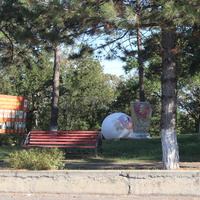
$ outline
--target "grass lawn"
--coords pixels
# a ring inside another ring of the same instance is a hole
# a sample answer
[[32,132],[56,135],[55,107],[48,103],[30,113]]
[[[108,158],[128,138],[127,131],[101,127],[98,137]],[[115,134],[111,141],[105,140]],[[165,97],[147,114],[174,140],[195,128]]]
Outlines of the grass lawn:
[[[97,157],[93,157],[94,153],[94,150],[89,152],[89,154],[82,154],[78,157],[67,157],[67,161],[80,162],[161,162],[162,160],[161,137],[149,139],[143,139],[112,141],[103,141],[103,154]],[[178,140],[180,160],[182,162],[200,162],[200,135],[178,135]],[[0,146],[0,162],[5,162],[7,157],[9,153],[21,149],[20,147],[16,147]],[[78,152],[81,153],[82,151]]]
[[21,147],[13,146],[0,146],[0,162],[5,162],[9,155],[9,153],[12,153],[13,152],[21,149]]
[[[104,158],[116,161],[130,161],[130,162],[134,161],[138,162],[142,161],[146,161],[155,162],[162,161],[162,154],[161,139],[160,137],[159,138],[145,139],[137,140],[133,140],[111,141],[104,141],[103,148],[104,151],[103,156]],[[177,140],[178,138],[179,153],[181,163],[182,162],[200,162],[200,135],[178,135]]]

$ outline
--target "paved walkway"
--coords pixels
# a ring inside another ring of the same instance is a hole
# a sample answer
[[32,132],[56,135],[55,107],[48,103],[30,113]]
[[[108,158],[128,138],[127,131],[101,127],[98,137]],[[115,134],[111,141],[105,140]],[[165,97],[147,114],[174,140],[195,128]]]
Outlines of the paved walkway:
[[[145,162],[131,163],[80,163],[82,162],[78,163],[74,162],[76,163],[66,163],[66,165],[65,165],[67,169],[134,169],[132,170],[137,169],[139,170],[144,169],[162,169],[162,163],[160,162],[155,162],[149,163]],[[184,162],[180,163],[180,169],[186,169],[184,170],[195,169],[200,169],[200,162]]]
[[38,195],[30,194],[0,194],[0,199],[3,200],[200,200],[200,197],[190,196],[156,196],[158,195],[152,196],[144,196],[126,195],[117,195],[119,196],[111,195],[69,195],[55,194],[57,195],[51,194],[36,194]]
[[[105,169],[128,169],[132,170],[153,169],[153,170],[158,169],[162,169],[162,163],[160,162],[147,162],[129,163],[109,163],[111,162],[105,163],[95,163],[77,162],[70,162],[69,164],[67,161],[65,165],[66,169],[78,169],[82,170],[87,169],[100,169],[98,170]],[[200,162],[180,162],[180,170],[200,170]],[[10,165],[9,164],[4,162],[0,162],[0,170],[9,169],[10,169]]]

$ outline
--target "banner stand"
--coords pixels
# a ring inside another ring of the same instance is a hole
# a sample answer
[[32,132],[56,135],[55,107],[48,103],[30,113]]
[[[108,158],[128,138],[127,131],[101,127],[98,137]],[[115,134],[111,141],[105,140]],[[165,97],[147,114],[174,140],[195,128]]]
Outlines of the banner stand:
[[0,95],[0,133],[17,133],[21,134],[22,133],[26,133],[26,118],[28,107],[28,98],[16,96],[4,95]]
[[148,133],[150,128],[150,123],[152,114],[152,110],[151,106],[149,102],[137,102],[131,101],[133,102],[130,102],[131,107],[131,111],[133,126],[133,132],[135,137],[139,139],[146,138],[150,138],[150,134]]

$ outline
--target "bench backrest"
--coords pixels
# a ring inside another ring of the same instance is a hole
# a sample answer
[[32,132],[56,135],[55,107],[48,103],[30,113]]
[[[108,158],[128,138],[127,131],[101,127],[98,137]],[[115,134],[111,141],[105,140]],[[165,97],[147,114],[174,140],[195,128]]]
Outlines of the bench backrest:
[[24,145],[29,145],[44,147],[60,147],[89,148],[97,148],[98,144],[98,139],[100,139],[100,131],[30,131],[27,137]]

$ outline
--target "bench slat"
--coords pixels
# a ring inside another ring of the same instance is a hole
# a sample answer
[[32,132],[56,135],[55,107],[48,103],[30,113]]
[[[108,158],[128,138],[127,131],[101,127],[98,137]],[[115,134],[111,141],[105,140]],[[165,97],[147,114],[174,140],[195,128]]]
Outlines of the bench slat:
[[74,138],[81,139],[91,139],[89,138],[94,139],[98,138],[96,137],[98,136],[92,137],[94,136],[67,136],[69,135],[63,136],[56,136],[58,137],[54,136],[40,136],[36,137],[38,136],[32,136],[31,134],[30,138],[35,139],[33,138],[40,139],[49,139],[53,138],[66,139]]
[[70,136],[83,136],[87,137],[87,136],[91,137],[92,136],[96,137],[98,134],[94,133],[96,134],[71,134],[73,133],[67,134],[69,133],[61,134],[47,134],[49,133],[43,134],[38,134],[34,133],[34,134],[31,133],[32,136],[36,136],[40,137],[47,136],[54,136],[58,137],[67,136],[65,135]]
[[52,148],[50,147],[55,148],[82,148],[87,149],[85,148],[90,149],[95,149],[95,147],[93,146],[69,146],[65,145],[61,146],[53,145],[23,145],[22,147],[28,148],[29,147],[34,147],[36,148],[39,147],[37,148],[44,147]]
[[55,138],[53,137],[58,138],[68,138],[72,137],[77,138],[75,137],[80,138],[96,138],[99,136],[97,135],[93,135],[95,136],[91,135],[86,136],[84,135],[67,135],[69,134],[63,135],[57,135],[59,136],[55,135],[47,135],[47,134],[43,136],[31,135],[29,136],[33,138],[35,137],[38,138]]
[[99,134],[100,131],[31,131],[32,134],[61,134],[59,133],[67,134],[65,133],[70,134]]
[[58,144],[56,145],[65,144],[74,144],[78,145],[81,144],[79,145],[85,144],[85,145],[89,144],[93,144],[95,147],[96,142],[81,142],[79,143],[71,141],[73,142],[68,141],[70,142],[66,141],[67,142],[59,142],[55,141],[49,142],[41,142],[37,141],[39,142],[35,141],[37,142],[31,142],[30,145],[33,144]]
[[62,141],[67,141],[65,140],[70,141],[78,141],[76,142],[87,141],[85,142],[89,141],[88,142],[92,141],[96,141],[96,139],[88,138],[81,139],[79,138],[68,138],[64,139],[56,138],[43,138],[39,139],[35,138],[30,138],[30,142],[37,141],[59,141],[57,142]]

